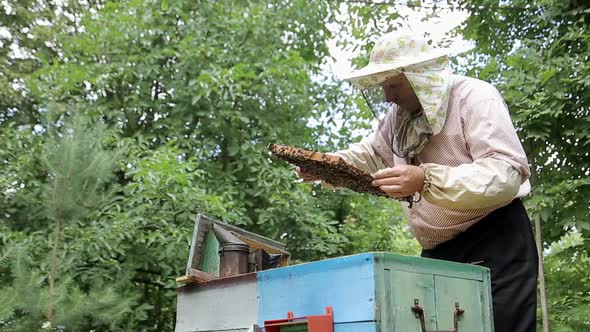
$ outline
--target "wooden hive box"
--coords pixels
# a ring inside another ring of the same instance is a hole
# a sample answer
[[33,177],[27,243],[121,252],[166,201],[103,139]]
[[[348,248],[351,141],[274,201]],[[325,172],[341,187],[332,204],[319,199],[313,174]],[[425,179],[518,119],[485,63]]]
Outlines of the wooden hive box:
[[274,269],[200,284],[183,286],[178,289],[178,305],[177,332],[200,331],[255,331],[254,326],[263,327],[265,321],[286,318],[289,311],[298,316],[305,316],[323,314],[326,307],[333,307],[334,332],[423,332],[416,306],[421,307],[426,331],[438,330],[454,331],[455,304],[463,311],[458,322],[458,332],[493,332],[490,274],[488,269],[478,266],[386,253],[366,253]]

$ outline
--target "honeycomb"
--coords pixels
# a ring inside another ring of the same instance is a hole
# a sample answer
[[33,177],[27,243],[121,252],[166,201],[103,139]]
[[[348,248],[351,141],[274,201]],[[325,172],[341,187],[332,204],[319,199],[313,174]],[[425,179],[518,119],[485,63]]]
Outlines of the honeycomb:
[[[390,197],[378,187],[372,185],[373,180],[370,174],[347,163],[340,157],[319,152],[306,150],[290,146],[275,144],[270,144],[268,148],[272,154],[294,165],[299,166],[301,170],[328,183],[336,187],[347,188],[356,192],[370,194],[385,197]],[[399,200],[411,202],[412,198],[409,196]]]

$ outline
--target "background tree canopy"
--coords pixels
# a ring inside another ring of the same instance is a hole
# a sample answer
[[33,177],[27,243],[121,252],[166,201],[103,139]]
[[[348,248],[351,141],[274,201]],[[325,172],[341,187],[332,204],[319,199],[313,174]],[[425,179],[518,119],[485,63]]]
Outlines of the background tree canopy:
[[354,63],[362,66],[376,36],[412,21],[414,16],[439,17],[441,8],[468,11],[466,23],[456,31],[476,43],[455,70],[495,83],[506,98],[535,172],[533,194],[526,200],[530,215],[542,217],[550,315],[554,331],[584,330],[590,328],[589,238],[590,67],[588,63],[590,6],[579,1],[508,1],[468,0],[444,3],[375,3],[368,1],[168,1],[164,0],[96,1],[8,1],[0,3],[0,181],[0,331],[64,330],[69,331],[173,331],[175,316],[175,278],[183,273],[196,213],[203,213],[286,243],[297,262],[378,250],[417,255],[419,248],[408,229],[398,202],[296,183],[292,167],[269,157],[265,146],[273,141],[331,152],[356,141],[370,127],[370,113],[356,95],[324,71],[329,54],[326,42],[336,38],[340,46],[355,51]]

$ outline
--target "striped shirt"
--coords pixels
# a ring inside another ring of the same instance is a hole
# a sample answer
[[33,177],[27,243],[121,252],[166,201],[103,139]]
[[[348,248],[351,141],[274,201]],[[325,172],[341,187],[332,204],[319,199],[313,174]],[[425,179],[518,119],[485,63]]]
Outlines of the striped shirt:
[[[520,174],[521,186],[515,197],[524,197],[531,191],[528,179],[530,172],[526,155],[513,126],[506,104],[496,88],[484,81],[454,74],[445,124],[441,132],[433,137],[416,159],[417,164],[435,164],[453,167],[472,163],[476,160],[487,158],[499,159],[508,163]],[[430,249],[455,237],[496,209],[510,203],[514,197],[490,207],[471,209],[454,209],[444,208],[433,204],[424,199],[414,204],[412,208],[404,207],[412,231],[423,248]],[[407,160],[397,157],[391,150],[381,134],[376,131],[363,141],[365,148],[370,145],[372,152],[376,153],[387,167],[407,164]],[[502,174],[495,175],[488,174],[490,183]]]

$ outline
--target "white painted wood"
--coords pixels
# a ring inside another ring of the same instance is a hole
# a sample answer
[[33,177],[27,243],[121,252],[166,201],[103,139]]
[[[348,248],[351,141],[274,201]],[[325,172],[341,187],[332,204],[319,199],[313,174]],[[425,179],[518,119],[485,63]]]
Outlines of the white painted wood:
[[258,316],[257,281],[255,274],[241,276],[194,285],[188,285],[178,288],[176,332],[215,331],[248,331],[257,322]]

